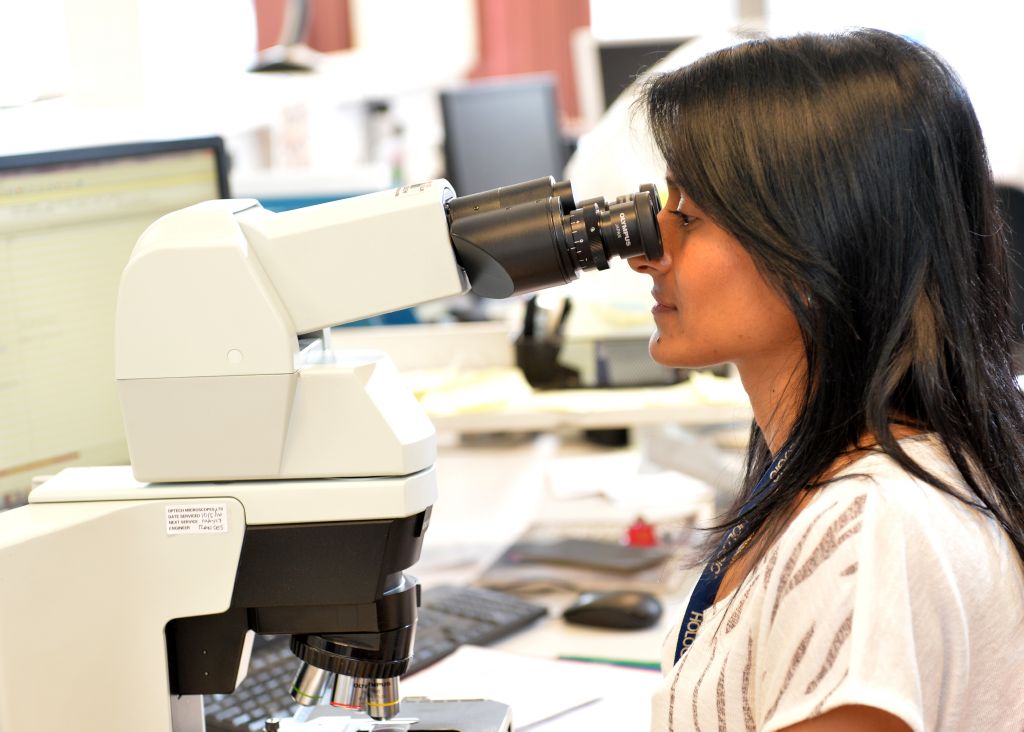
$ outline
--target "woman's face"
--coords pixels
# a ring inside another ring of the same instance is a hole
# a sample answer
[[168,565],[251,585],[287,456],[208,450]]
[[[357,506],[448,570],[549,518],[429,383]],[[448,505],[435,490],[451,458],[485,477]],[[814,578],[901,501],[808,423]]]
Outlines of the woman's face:
[[669,177],[667,181],[669,198],[658,217],[664,248],[664,255],[655,261],[637,257],[628,260],[634,271],[652,276],[655,305],[652,311],[657,329],[650,341],[650,352],[655,361],[667,366],[696,368],[733,361],[742,371],[747,364],[795,364],[803,359],[803,345],[796,319],[781,297],[762,277],[751,257],[737,240],[707,217]]

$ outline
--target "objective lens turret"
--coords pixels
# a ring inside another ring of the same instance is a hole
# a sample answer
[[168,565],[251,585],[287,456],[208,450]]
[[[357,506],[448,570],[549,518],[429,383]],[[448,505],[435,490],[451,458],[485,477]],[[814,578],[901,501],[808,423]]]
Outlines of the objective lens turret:
[[293,635],[290,644],[291,650],[302,662],[291,694],[298,703],[308,706],[318,703],[324,694],[324,686],[329,683],[330,703],[334,706],[365,712],[374,719],[382,720],[394,718],[399,712],[399,678],[408,668],[411,657],[419,587],[414,578],[400,574],[378,604],[376,614],[364,629],[346,633]]

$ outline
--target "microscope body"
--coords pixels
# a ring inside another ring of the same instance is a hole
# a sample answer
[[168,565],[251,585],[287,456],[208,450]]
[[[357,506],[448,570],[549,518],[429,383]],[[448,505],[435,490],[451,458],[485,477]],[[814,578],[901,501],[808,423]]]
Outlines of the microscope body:
[[443,181],[275,215],[246,200],[210,201],[167,215],[150,226],[137,243],[121,280],[116,317],[116,375],[132,466],[66,469],[31,493],[29,505],[0,515],[0,730],[203,730],[201,694],[232,692],[245,675],[252,633],[293,634],[293,643],[327,637],[343,662],[397,679],[410,657],[419,586],[403,572],[415,562],[436,494],[434,427],[385,354],[332,352],[327,326],[463,292],[468,286],[449,240],[443,202],[453,194]]
[[386,720],[398,713],[398,679],[410,662],[419,588],[404,572],[416,562],[436,493],[434,428],[389,359],[381,353],[336,353],[331,347],[328,327],[473,290],[484,297],[504,297],[573,280],[582,269],[607,268],[611,256],[660,256],[656,190],[576,206],[569,185],[546,178],[458,199],[443,179],[274,215],[250,200],[210,201],[161,217],[140,237],[121,279],[116,313],[116,376],[132,467],[70,468],[31,492],[27,506],[0,514],[0,732],[203,731],[202,694],[232,692],[245,676],[253,633],[292,634],[291,648],[302,661],[291,695],[300,703],[314,704],[331,674],[335,676],[331,704]]

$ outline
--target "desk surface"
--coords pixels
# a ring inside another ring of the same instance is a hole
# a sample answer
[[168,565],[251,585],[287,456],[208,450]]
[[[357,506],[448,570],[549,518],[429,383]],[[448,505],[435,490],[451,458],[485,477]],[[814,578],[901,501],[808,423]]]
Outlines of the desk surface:
[[[483,447],[454,445],[440,449],[438,461],[439,499],[434,508],[421,562],[412,571],[426,585],[447,582],[472,582],[482,569],[550,508],[553,500],[546,489],[546,472],[558,458],[607,454],[607,449],[570,441],[551,434]],[[690,585],[683,592],[664,598],[665,612],[659,625],[642,631],[614,631],[573,626],[560,619],[561,612],[576,596],[567,592],[530,596],[549,607],[550,616],[493,647],[501,651],[529,657],[550,658],[567,655],[658,661],[663,640],[677,615]],[[548,732],[585,729],[644,729],[649,727],[650,695],[659,682],[658,672],[638,671],[634,682],[607,694],[600,700],[528,728]],[[624,525],[632,517],[623,515]]]
[[430,414],[437,429],[467,434],[511,431],[528,432],[623,428],[655,424],[671,423],[688,426],[749,423],[751,416],[749,408],[743,406],[674,404],[651,405],[645,400],[652,394],[651,390],[623,390],[611,392],[604,390],[581,390],[561,393],[565,400],[555,405],[552,400],[539,399],[533,402],[501,411],[452,414]]
[[431,383],[430,374],[409,377],[411,384],[438,430],[462,433],[577,430],[628,427],[668,423],[691,426],[749,423],[752,414],[748,400],[738,379],[726,379],[707,374],[695,374],[686,382],[674,385],[630,388],[574,389],[542,391],[530,389],[518,369],[480,369],[445,381]]

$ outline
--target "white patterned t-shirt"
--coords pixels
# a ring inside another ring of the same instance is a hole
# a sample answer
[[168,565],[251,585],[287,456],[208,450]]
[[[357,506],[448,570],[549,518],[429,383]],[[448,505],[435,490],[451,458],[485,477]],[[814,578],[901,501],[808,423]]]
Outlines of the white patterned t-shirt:
[[[1007,535],[991,518],[910,475],[884,454],[874,453],[850,465],[836,481],[820,489],[733,593],[709,608],[697,636],[680,663],[672,667],[677,632],[666,638],[663,661],[665,679],[653,698],[652,727],[656,732],[778,730],[844,705],[866,705],[890,712],[916,731],[975,730],[1017,732],[1024,730],[1024,568]],[[932,437],[904,439],[903,448],[924,467],[963,488],[963,481]]]

